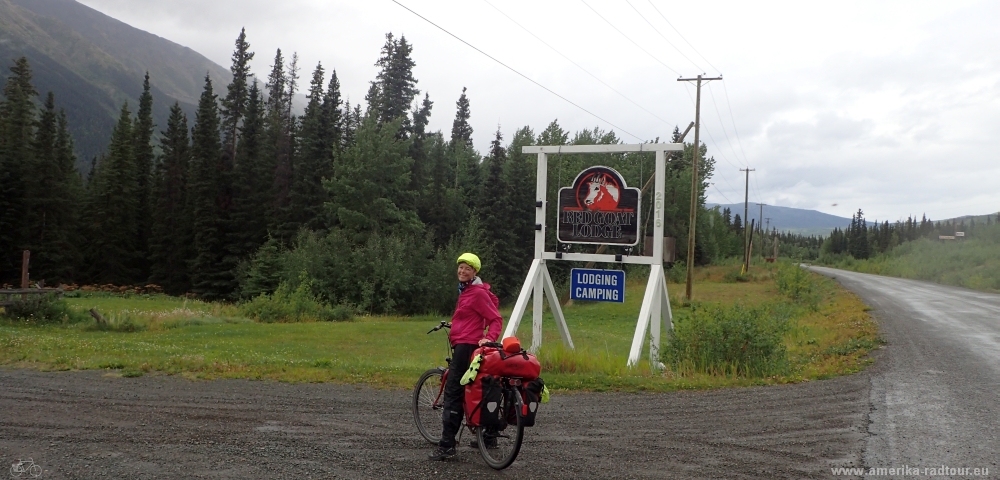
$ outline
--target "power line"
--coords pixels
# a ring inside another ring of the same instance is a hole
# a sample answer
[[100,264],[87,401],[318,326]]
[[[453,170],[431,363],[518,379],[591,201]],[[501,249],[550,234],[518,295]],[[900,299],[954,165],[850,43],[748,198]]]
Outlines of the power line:
[[734,156],[739,160],[739,156],[734,147],[729,137],[720,113],[718,109],[718,104],[714,96],[714,92],[709,84],[709,91],[713,101],[713,106],[717,114],[717,118],[719,119],[721,127],[730,149],[733,151]]
[[759,200],[764,200],[762,195],[760,194],[759,183],[758,185],[757,175],[754,175],[754,189],[757,196]]
[[744,160],[748,162],[748,160],[742,146],[736,125],[728,95],[728,91],[725,84],[723,84],[725,96],[733,124],[734,132],[736,135],[739,147],[744,156]]
[[[732,111],[731,103],[728,96],[728,90],[724,82],[723,84],[726,101],[737,142],[740,151],[739,153],[743,156],[742,162],[749,166],[749,161],[742,144],[742,142],[737,129],[734,115]],[[715,70],[720,71],[710,61],[695,48],[663,14],[652,2],[651,0],[647,0],[650,5],[661,17],[684,41],[692,50]],[[713,98],[713,102],[720,120],[720,124],[722,127],[730,148],[739,161],[739,156],[733,146],[731,141],[728,137],[725,127],[717,108],[717,103],[715,100],[714,93],[709,85],[709,91]],[[759,188],[755,175],[754,182],[754,186],[755,194],[760,198]],[[732,164],[726,156],[720,150],[719,153],[728,163]],[[706,131],[709,135],[716,147],[718,147],[718,143],[715,141],[710,132]],[[638,12],[630,2],[629,4],[632,8]],[[689,97],[691,96],[690,91],[688,91]]]
[[654,5],[651,0],[647,0],[653,8],[663,19],[695,52],[704,60],[717,72],[721,74],[720,70],[713,65],[686,39]]
[[733,202],[726,197],[718,187],[713,183],[711,183],[712,187],[716,189],[717,193],[718,193],[726,200],[727,204],[732,204]]
[[392,0],[393,2],[435,27],[471,48],[504,67],[525,79],[559,98],[607,124],[641,141],[645,140],[633,134],[577,104],[527,76],[462,39],[456,35],[402,4],[396,0]]
[[580,1],[597,15],[605,22],[624,37],[645,53],[669,70],[675,73],[679,76],[682,75],[678,71],[673,69],[656,57],[642,47],[614,25],[588,4],[585,0]]
[[562,53],[518,22],[494,5],[488,0],[483,0],[489,5],[505,17],[530,35],[581,70],[637,107],[664,123],[668,125],[672,123],[658,116],[613,87],[580,65]]
[[[714,138],[710,130],[706,128],[705,131],[708,135],[710,140],[711,145],[713,145],[718,154],[728,163],[735,168],[739,168],[731,162],[725,154],[723,150],[719,146],[720,144]],[[730,188],[733,189],[732,184],[730,184],[727,178],[720,173],[720,175]],[[688,88],[687,92],[690,98],[691,93]],[[691,97],[692,103],[694,103],[694,99]],[[686,87],[690,87],[690,85],[685,84]]]
[[672,47],[683,57],[687,60],[699,70],[704,71],[701,67],[688,57],[675,45],[665,36],[650,22],[646,18],[633,4],[628,0],[626,2],[646,23]]

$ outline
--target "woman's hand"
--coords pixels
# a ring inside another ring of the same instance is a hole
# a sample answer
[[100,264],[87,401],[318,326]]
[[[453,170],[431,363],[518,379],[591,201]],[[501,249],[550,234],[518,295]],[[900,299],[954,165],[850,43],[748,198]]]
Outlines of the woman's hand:
[[485,343],[489,343],[490,341],[490,340],[486,338],[482,338],[478,343],[479,346],[483,346]]

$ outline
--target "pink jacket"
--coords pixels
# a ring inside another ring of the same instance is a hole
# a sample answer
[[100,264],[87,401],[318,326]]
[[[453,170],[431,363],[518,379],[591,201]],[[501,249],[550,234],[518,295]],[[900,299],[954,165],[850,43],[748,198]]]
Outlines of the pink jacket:
[[[477,344],[481,339],[486,338],[494,342],[500,337],[503,319],[498,310],[499,300],[490,290],[490,285],[483,283],[474,283],[465,287],[459,296],[450,331],[450,342],[453,346],[457,344]],[[488,327],[488,333],[483,333]]]

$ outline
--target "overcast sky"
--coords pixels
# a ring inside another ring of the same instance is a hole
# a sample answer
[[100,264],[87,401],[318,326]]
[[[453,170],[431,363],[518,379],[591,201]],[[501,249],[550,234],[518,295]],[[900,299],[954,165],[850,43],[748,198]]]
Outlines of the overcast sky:
[[468,87],[476,147],[484,153],[499,124],[506,142],[517,128],[528,125],[538,133],[555,118],[569,132],[596,127],[615,131],[626,144],[667,137],[675,125],[683,128],[694,119],[694,86],[675,79],[704,73],[726,79],[703,87],[701,138],[717,161],[708,201],[731,204],[743,201],[744,168],[751,167],[749,201],[816,210],[847,217],[862,207],[868,220],[894,220],[924,213],[933,219],[1000,211],[998,150],[1000,143],[1000,2],[979,1],[822,2],[668,1],[658,0],[601,1],[398,0],[424,17],[597,116],[591,115],[510,71],[389,0],[351,1],[295,0],[79,0],[85,4],[136,27],[192,48],[228,69],[236,35],[245,26],[255,56],[254,73],[265,78],[276,50],[298,53],[305,83],[317,62],[337,71],[344,93],[354,103],[361,101],[377,71],[374,65],[388,31],[412,42],[418,88],[435,102],[430,128],[449,133],[461,87]]

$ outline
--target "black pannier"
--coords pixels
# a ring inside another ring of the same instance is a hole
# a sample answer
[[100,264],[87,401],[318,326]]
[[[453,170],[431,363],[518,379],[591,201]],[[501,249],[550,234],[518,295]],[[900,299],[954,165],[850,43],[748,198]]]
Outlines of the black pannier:
[[541,401],[542,390],[544,389],[544,381],[539,377],[527,383],[523,391],[523,406],[520,415],[522,418],[522,425],[526,427],[534,426],[536,413]]
[[484,375],[482,378],[482,398],[479,407],[479,425],[483,427],[490,427],[501,429],[505,427],[506,419],[502,416],[503,409],[501,404],[502,400],[502,390],[499,379],[491,375]]

